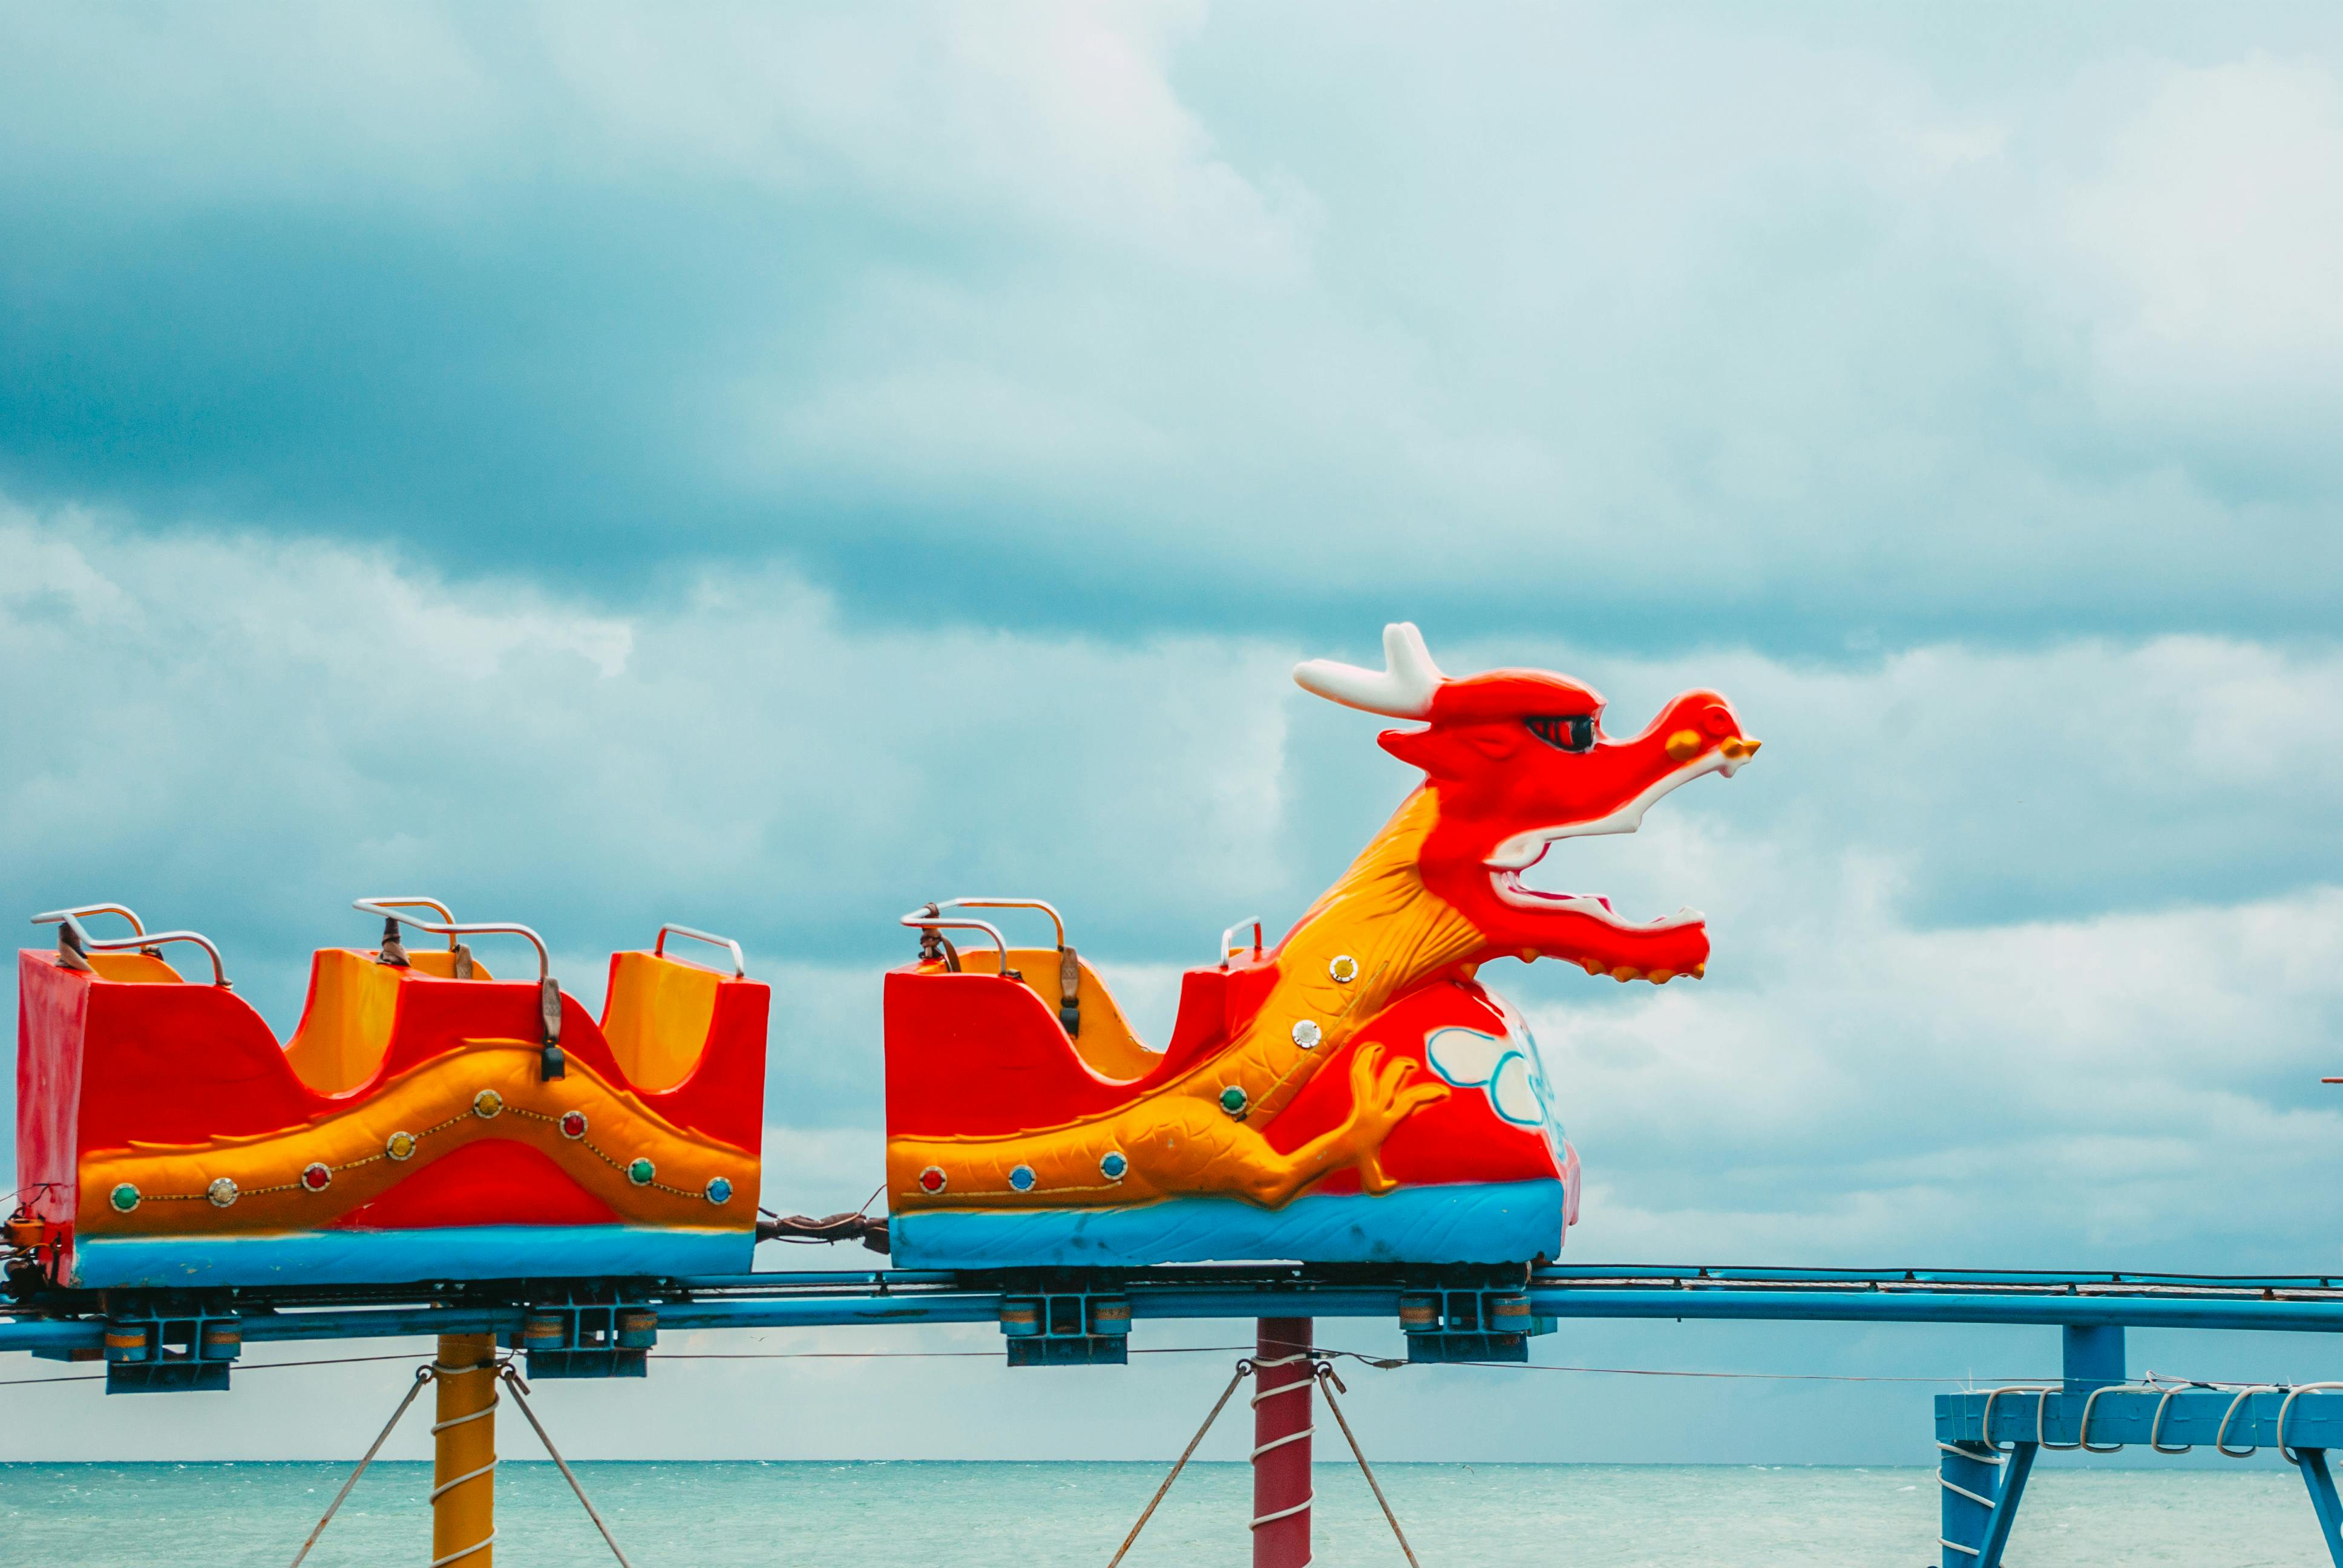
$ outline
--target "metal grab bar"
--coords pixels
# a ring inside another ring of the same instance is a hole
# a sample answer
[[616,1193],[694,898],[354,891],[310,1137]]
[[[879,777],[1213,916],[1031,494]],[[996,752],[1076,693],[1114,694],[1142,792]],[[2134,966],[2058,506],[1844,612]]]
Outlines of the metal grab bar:
[[70,909],[35,918],[33,923],[41,924],[53,923],[61,916],[84,917],[94,914],[106,913],[119,915],[127,920],[135,933],[144,937],[146,930],[140,917],[126,906],[112,903],[96,903]]
[[[353,901],[353,908],[431,934],[456,937],[486,934],[516,934],[526,938],[536,950],[540,964],[539,984],[549,979],[549,952],[542,938],[529,927],[515,923],[489,922],[452,922],[437,924],[397,912],[389,900],[361,899]],[[418,903],[423,900],[405,900]]]
[[[2230,1449],[2226,1442],[2226,1435],[2235,1413],[2256,1393],[2284,1392],[2279,1385],[2249,1385],[2241,1389],[2226,1411],[2217,1432],[2216,1442],[2217,1452],[2227,1457],[2243,1459],[2250,1456],[2260,1447],[2258,1443],[2240,1449]],[[2281,1415],[2285,1412],[2282,1402]]]
[[[2090,1392],[2087,1396],[2079,1420],[2078,1446],[2085,1451],[2096,1453],[2107,1453],[2118,1452],[2127,1444],[2121,1442],[2103,1445],[2091,1444],[2088,1439],[2088,1424],[2096,1400],[2103,1393],[2118,1389],[2129,1392],[2157,1392],[2161,1391],[2154,1384],[2143,1382],[2104,1385]],[[2040,1421],[2037,1413],[2037,1440],[2040,1434]]]
[[654,956],[664,957],[664,943],[668,935],[671,933],[723,948],[730,952],[734,967],[734,979],[746,979],[745,961],[741,947],[736,940],[673,923],[660,926],[654,950]]
[[2275,1444],[2287,1462],[2299,1465],[2302,1462],[2296,1452],[2288,1448],[2285,1441],[2287,1418],[2294,1401],[2305,1392],[2343,1390],[2343,1382],[2323,1382],[2291,1386],[2282,1402],[2278,1418]]
[[[406,908],[428,908],[437,912],[443,920],[452,925],[456,922],[456,918],[449,907],[436,899],[421,896],[405,898],[375,897],[365,901],[368,904],[388,909]],[[448,947],[453,952],[459,945],[457,935],[448,934]]]
[[[1980,1423],[1980,1439],[1986,1448],[1996,1454],[2012,1452],[2004,1449],[1993,1439],[1990,1422],[1996,1402],[2004,1394],[2032,1392],[2041,1394],[2060,1390],[2064,1384],[2019,1384],[1998,1387],[1988,1392]],[[2012,1449],[2016,1445],[2014,1440]]]
[[1253,957],[1257,960],[1262,955],[1262,922],[1259,917],[1251,917],[1239,921],[1225,930],[1221,940],[1221,949],[1219,956],[1219,967],[1224,970],[1229,968],[1230,939],[1250,925],[1253,934]]
[[1052,922],[1056,937],[1055,946],[1061,950],[1066,947],[1065,925],[1058,910],[1047,901],[1033,899],[977,897],[966,897],[940,900],[936,907],[940,910],[953,909],[1034,909],[1046,913]]
[[927,930],[960,929],[980,930],[989,936],[995,944],[999,953],[999,972],[1004,977],[1013,976],[1008,962],[1008,950],[1005,940],[999,929],[987,922],[972,919],[926,914],[928,907],[924,905],[901,918],[900,924],[908,928]]
[[[204,948],[215,969],[215,985],[222,989],[233,989],[226,978],[221,952],[208,938],[191,930],[145,932],[124,938],[99,939],[89,936],[74,910],[58,910],[35,916],[30,922],[37,925],[56,924],[70,928],[76,944],[85,951],[115,951],[140,950],[168,942],[191,942]],[[115,906],[103,906],[106,912],[116,912]]]

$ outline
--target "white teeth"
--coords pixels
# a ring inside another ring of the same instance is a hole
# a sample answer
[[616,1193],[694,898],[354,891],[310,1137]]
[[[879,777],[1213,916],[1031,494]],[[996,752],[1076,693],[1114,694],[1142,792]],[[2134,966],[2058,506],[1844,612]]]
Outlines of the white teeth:
[[1535,863],[1552,843],[1568,838],[1636,832],[1649,806],[1684,783],[1713,771],[1733,772],[1740,761],[1724,757],[1723,752],[1712,752],[1659,780],[1631,802],[1604,817],[1517,834],[1502,842],[1483,863],[1492,869],[1520,869]]
[[1492,874],[1492,883],[1500,899],[1515,906],[1551,913],[1574,912],[1588,915],[1621,930],[1648,931],[1701,923],[1705,918],[1688,906],[1671,916],[1648,922],[1633,922],[1618,917],[1604,896],[1544,892],[1522,886],[1517,875],[1507,870]]

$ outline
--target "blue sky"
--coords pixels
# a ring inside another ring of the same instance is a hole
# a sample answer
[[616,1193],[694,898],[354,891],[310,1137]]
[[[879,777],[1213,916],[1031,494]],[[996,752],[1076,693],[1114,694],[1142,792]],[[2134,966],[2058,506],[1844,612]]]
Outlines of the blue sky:
[[[1629,725],[1690,684],[1724,689],[1768,745],[1759,767],[1669,800],[1639,837],[1584,844],[1554,874],[1651,914],[1690,901],[1712,916],[1712,978],[1662,991],[1492,969],[1536,1020],[1590,1176],[1581,1258],[2313,1270],[2337,1266],[2338,1051],[2343,578],[2343,22],[2308,5],[1886,14],[1880,9],[1170,7],[758,8],[0,9],[0,884],[23,910],[107,897],[218,937],[246,995],[289,1029],[310,947],[365,940],[350,897],[418,890],[547,931],[576,990],[667,918],[737,933],[777,990],[767,1201],[817,1211],[859,1203],[879,1171],[878,971],[906,950],[894,914],[955,891],[1049,896],[1160,1039],[1180,970],[1238,916],[1298,914],[1408,785],[1364,720],[1291,687],[1296,658],[1371,658],[1386,618],[1416,618],[1450,670],[1537,663],[1595,683]],[[995,1408],[1027,1452],[1157,1452],[1211,1389],[1169,1370],[1060,1382],[957,1363],[840,1382],[838,1397],[921,1412],[918,1453],[992,1452]],[[1618,1394],[1587,1387],[1638,1458],[1886,1458],[1926,1452],[1918,1393]],[[1629,1328],[1565,1333],[1548,1359],[1925,1373],[2041,1371],[2052,1348],[2020,1336]],[[688,1422],[635,1391],[562,1392],[661,1452],[911,1452],[885,1422],[777,1428],[769,1402],[818,1396],[826,1371],[698,1392]],[[172,1406],[156,1451],[274,1453],[365,1441],[364,1370]],[[1420,1457],[1606,1457],[1549,1391],[1474,1398],[1444,1372],[1390,1398]],[[2316,1345],[2174,1341],[2158,1371],[2310,1371]],[[122,1452],[130,1419],[62,1389],[38,1452]]]

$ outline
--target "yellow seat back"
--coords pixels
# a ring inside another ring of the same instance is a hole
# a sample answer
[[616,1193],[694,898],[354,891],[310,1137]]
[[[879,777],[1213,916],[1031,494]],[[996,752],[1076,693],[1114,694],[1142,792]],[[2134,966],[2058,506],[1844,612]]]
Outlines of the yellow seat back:
[[646,951],[631,951],[616,954],[602,1022],[602,1030],[616,1060],[635,1089],[653,1092],[669,1090],[691,1073],[702,1054],[710,1029],[719,988],[726,978],[712,970]]
[[[1124,1082],[1145,1075],[1161,1057],[1139,1040],[1105,985],[1088,964],[1078,958],[1080,1031],[1070,1042],[1078,1056],[1101,1076]],[[1056,1015],[1061,1006],[1061,954],[1056,949],[1010,949],[1009,965]],[[1000,961],[997,950],[980,940],[959,950],[964,973],[998,973]]]
[[116,983],[151,983],[170,984],[184,983],[183,976],[169,964],[158,957],[137,951],[92,952],[85,955],[95,974],[101,980]]
[[347,949],[326,949],[315,952],[308,997],[302,1020],[287,1051],[288,1063],[308,1087],[321,1093],[341,1094],[364,1083],[378,1067],[387,1050],[397,1012],[399,970],[376,963],[371,954]]
[[[377,1071],[387,1050],[396,1020],[402,970],[378,963],[371,951],[327,948],[315,952],[309,994],[302,1020],[286,1050],[288,1064],[303,1081],[320,1093],[340,1094],[362,1085]],[[454,953],[443,949],[424,949],[408,955],[413,972],[444,980],[454,979]],[[475,962],[470,979],[485,980],[492,978],[485,967]]]

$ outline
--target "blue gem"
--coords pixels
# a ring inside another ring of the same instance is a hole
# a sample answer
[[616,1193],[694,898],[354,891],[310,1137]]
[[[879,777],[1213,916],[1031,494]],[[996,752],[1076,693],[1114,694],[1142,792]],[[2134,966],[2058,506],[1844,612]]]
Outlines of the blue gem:
[[706,1188],[706,1196],[709,1201],[719,1205],[729,1201],[733,1191],[732,1185],[727,1177],[716,1176],[709,1181]]
[[1128,1161],[1121,1151],[1109,1151],[1101,1160],[1100,1168],[1103,1175],[1111,1181],[1120,1181],[1128,1171]]
[[1020,1164],[1012,1169],[1009,1177],[1010,1183],[1016,1191],[1022,1192],[1029,1191],[1034,1186],[1036,1179],[1035,1173],[1030,1166]]

